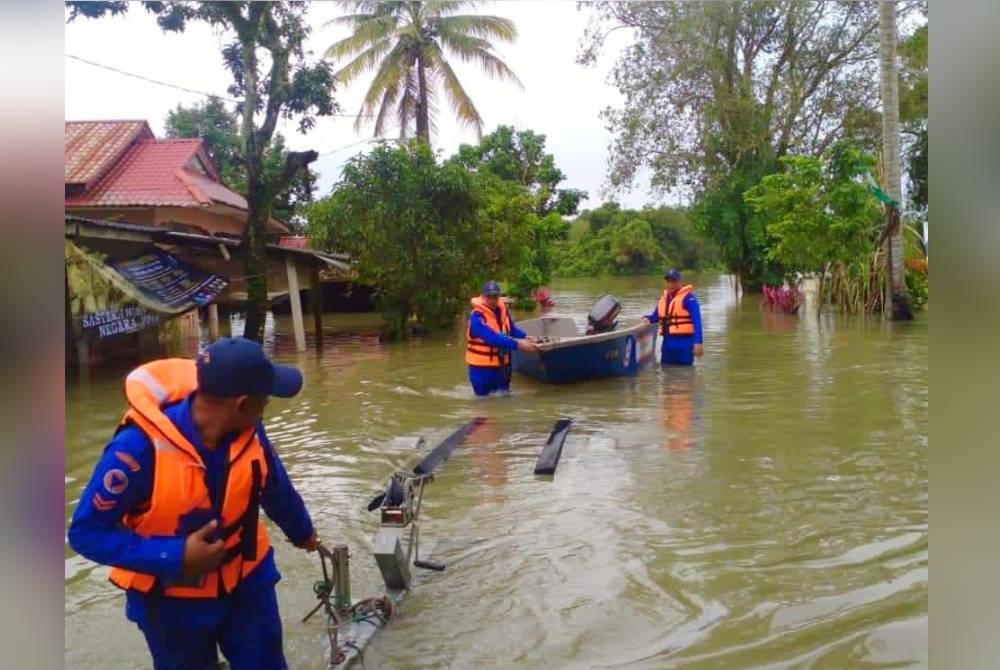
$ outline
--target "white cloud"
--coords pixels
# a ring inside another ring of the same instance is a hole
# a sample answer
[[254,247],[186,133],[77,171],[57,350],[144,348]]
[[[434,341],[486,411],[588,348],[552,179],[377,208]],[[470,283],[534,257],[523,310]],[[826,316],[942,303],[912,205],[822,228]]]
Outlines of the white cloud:
[[[491,80],[470,66],[455,64],[458,74],[485,121],[486,133],[503,123],[545,134],[548,148],[567,177],[562,186],[589,191],[588,208],[600,204],[598,191],[605,178],[609,137],[598,111],[621,100],[617,91],[604,82],[615,54],[609,53],[594,67],[579,66],[574,60],[589,16],[569,0],[543,1],[495,2],[483,7],[480,12],[503,16],[515,22],[520,36],[514,45],[498,45],[497,52],[525,84],[523,92],[510,83]],[[76,20],[65,28],[66,53],[167,83],[225,96],[230,79],[219,54],[225,37],[204,24],[192,23],[184,33],[163,33],[151,16],[136,5],[126,16]],[[66,58],[65,83],[65,114],[67,119],[146,119],[157,135],[162,135],[166,113],[180,103],[190,105],[203,96],[157,85]],[[363,140],[371,136],[370,125],[355,134],[352,115],[318,119],[316,127],[303,137],[291,124],[280,128],[292,149],[314,149],[322,153],[349,147],[321,157],[312,167],[320,174],[320,194],[328,193],[346,160],[365,148]],[[318,55],[343,34],[343,30],[321,25],[341,12],[337,5],[317,2],[308,14],[314,30],[308,47]],[[462,143],[475,143],[474,131],[460,129],[443,103],[433,144],[448,157]],[[354,114],[359,108],[366,81],[361,80],[335,94],[345,113]],[[625,206],[640,207],[646,200],[644,184],[620,199]]]

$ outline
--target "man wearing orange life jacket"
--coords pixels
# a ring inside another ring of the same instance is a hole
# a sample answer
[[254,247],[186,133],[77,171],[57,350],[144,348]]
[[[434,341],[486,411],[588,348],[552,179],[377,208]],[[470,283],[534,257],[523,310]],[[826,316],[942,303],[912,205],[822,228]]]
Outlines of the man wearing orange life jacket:
[[694,294],[692,285],[680,286],[680,272],[676,269],[671,269],[664,276],[664,290],[656,307],[650,314],[643,317],[643,323],[660,323],[661,349],[661,364],[692,365],[694,357],[702,355],[702,324],[699,304]]
[[469,317],[466,335],[467,346],[465,359],[467,363],[470,383],[477,396],[486,396],[493,392],[509,393],[511,350],[537,351],[537,346],[514,322],[506,306],[500,299],[500,286],[494,281],[488,281],[483,286],[482,295],[471,299],[472,310]]
[[111,567],[110,581],[126,591],[126,615],[145,635],[156,670],[199,670],[217,667],[219,647],[233,670],[286,669],[275,586],[280,577],[259,511],[263,510],[295,545],[312,552],[318,545],[311,518],[264,431],[261,418],[269,396],[292,397],[303,385],[298,369],[272,364],[256,341],[224,338],[212,343],[196,360],[166,359],[144,364],[128,375],[125,386],[128,409],[112,441],[108,444],[77,506],[67,535],[71,545],[82,556]]

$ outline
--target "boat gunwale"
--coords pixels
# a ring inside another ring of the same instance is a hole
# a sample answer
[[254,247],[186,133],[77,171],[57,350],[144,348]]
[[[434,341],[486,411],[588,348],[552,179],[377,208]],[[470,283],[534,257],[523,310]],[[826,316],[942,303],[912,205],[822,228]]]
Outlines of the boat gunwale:
[[[615,330],[597,334],[560,337],[554,337],[545,341],[536,342],[538,349],[538,354],[543,354],[550,351],[576,346],[608,341],[635,334],[638,335],[648,328],[655,328],[655,324],[644,324],[640,321],[634,325]],[[556,318],[572,319],[572,317],[557,317],[547,316],[538,318],[538,320]],[[521,322],[523,326],[526,322]]]

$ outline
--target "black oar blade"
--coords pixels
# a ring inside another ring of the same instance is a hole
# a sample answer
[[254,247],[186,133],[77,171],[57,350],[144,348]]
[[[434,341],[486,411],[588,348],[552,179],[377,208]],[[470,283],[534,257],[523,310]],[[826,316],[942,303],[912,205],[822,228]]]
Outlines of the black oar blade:
[[440,572],[444,571],[446,567],[444,564],[437,562],[425,560],[415,560],[413,563],[414,566],[424,569]]
[[373,498],[369,503],[367,507],[368,511],[373,511],[379,508],[382,504],[385,498],[385,493],[380,493]]
[[458,446],[471,431],[487,419],[478,417],[471,420],[451,434],[430,452],[424,458],[412,471],[417,475],[424,475],[429,474],[448,457],[453,449]]
[[560,419],[555,424],[546,443],[539,455],[534,471],[535,475],[543,475],[554,474],[560,457],[564,442],[570,428],[572,421],[571,419]]

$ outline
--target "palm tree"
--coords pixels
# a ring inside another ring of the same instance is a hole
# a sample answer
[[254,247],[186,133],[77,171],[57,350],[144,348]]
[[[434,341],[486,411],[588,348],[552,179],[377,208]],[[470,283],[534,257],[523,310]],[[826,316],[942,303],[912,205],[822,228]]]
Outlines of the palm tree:
[[889,206],[888,228],[885,244],[887,262],[889,315],[893,320],[904,320],[913,318],[908,299],[904,267],[902,229],[900,218],[901,195],[899,125],[899,107],[896,53],[895,2],[883,0],[879,4],[881,93],[883,110],[882,124],[883,136],[883,158],[886,191],[896,204]]
[[326,23],[350,26],[354,34],[328,47],[326,57],[338,59],[351,59],[335,75],[338,80],[347,83],[356,79],[371,68],[376,70],[354,126],[359,130],[364,119],[375,115],[375,136],[382,136],[390,120],[398,121],[401,138],[406,138],[412,122],[416,121],[416,136],[429,143],[438,89],[442,88],[455,116],[463,126],[475,128],[478,138],[482,135],[483,119],[452,68],[449,57],[476,64],[491,77],[511,81],[524,88],[512,70],[492,52],[491,40],[511,43],[516,39],[516,28],[510,20],[494,16],[460,15],[454,13],[481,3],[476,0],[451,1],[435,0],[414,1],[341,0],[352,13]]

